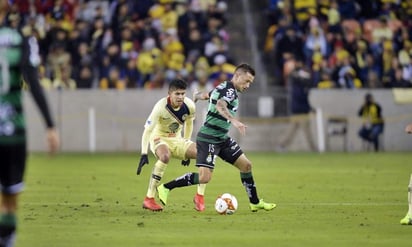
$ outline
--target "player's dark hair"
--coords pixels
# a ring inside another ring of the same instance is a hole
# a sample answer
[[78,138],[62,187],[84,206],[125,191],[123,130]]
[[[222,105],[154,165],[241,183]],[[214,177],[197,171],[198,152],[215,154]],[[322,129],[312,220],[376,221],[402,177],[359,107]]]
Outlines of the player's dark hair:
[[173,79],[169,84],[169,91],[172,91],[180,89],[187,89],[187,84],[184,80],[178,79]]
[[241,71],[246,73],[250,73],[251,75],[255,76],[255,71],[249,64],[243,63],[239,65],[238,65],[235,70],[235,73],[240,70]]

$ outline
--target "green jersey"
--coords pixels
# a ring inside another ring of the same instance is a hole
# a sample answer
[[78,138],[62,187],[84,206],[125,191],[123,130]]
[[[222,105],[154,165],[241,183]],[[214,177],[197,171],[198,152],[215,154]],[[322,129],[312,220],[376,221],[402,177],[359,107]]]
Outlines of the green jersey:
[[227,103],[227,107],[231,114],[234,116],[238,108],[238,96],[237,91],[232,82],[228,81],[224,81],[215,88],[210,94],[207,116],[205,122],[199,131],[197,136],[197,140],[203,141],[215,144],[223,142],[228,138],[228,133],[231,123],[227,119],[220,115],[216,108],[216,104],[219,99],[224,99]]
[[17,30],[6,26],[0,26],[0,144],[11,144],[24,143],[26,137],[23,110],[22,95],[21,91],[23,78],[26,80],[41,111],[46,120],[48,126],[52,127],[52,123],[43,93],[39,85],[37,77],[37,66],[40,62],[39,49],[36,39],[33,37],[25,36]]

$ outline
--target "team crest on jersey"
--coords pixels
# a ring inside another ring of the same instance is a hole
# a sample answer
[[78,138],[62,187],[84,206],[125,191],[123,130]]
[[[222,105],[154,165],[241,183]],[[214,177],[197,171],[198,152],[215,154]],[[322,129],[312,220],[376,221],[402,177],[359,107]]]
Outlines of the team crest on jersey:
[[231,88],[227,90],[225,96],[224,95],[225,100],[229,101],[233,101],[235,98],[235,92],[233,88]]
[[177,129],[178,131],[179,125],[177,122],[173,122],[173,123],[169,125],[169,128],[172,133],[176,133]]
[[182,117],[182,120],[185,121],[188,116],[188,114],[184,114]]

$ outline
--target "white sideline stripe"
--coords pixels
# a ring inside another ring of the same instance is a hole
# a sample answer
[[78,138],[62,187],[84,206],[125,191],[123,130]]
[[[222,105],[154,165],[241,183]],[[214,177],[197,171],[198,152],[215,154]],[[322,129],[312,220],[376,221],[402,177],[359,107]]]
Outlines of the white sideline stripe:
[[[306,202],[284,202],[286,203],[278,202],[274,202],[279,206],[285,205],[286,206],[403,206],[407,206],[407,202],[403,203],[381,202],[369,202],[371,203],[365,202],[344,202],[340,203],[334,202],[318,202],[314,203]],[[47,205],[72,206],[84,207],[84,205],[94,206],[99,205],[111,205],[115,203],[102,202],[72,203],[73,202],[67,203],[63,202],[59,203],[53,202],[23,202],[21,206],[40,205]],[[122,204],[128,206],[140,206],[140,204]]]
[[300,203],[277,203],[277,205],[299,206],[301,205],[316,206],[394,206],[407,205],[407,202],[403,203],[382,202],[340,202],[342,203],[334,202],[323,202],[313,203],[304,202]]

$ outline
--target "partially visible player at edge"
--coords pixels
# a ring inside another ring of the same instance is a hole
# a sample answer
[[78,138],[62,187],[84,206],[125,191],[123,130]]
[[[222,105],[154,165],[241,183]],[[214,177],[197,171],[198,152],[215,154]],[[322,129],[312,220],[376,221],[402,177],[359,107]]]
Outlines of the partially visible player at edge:
[[[171,81],[169,85],[168,96],[161,99],[155,104],[151,113],[146,121],[141,143],[141,157],[136,174],[140,174],[142,167],[149,162],[147,155],[149,144],[152,152],[158,159],[153,168],[146,196],[143,202],[143,208],[155,211],[162,211],[162,206],[157,204],[154,198],[156,192],[156,188],[160,183],[171,157],[174,157],[182,160],[181,164],[185,166],[189,165],[191,159],[196,158],[197,151],[195,143],[190,140],[193,130],[193,124],[195,116],[195,105],[193,101],[186,97],[187,84],[184,80],[176,79]],[[204,211],[205,207],[204,202],[205,184],[198,186],[197,193],[193,200],[195,204],[195,209],[199,211]],[[182,138],[182,130],[184,126],[183,134]]]
[[50,152],[56,152],[59,146],[59,138],[49,111],[46,99],[40,86],[37,75],[37,67],[40,63],[39,48],[35,38],[26,33],[23,33],[6,25],[6,18],[8,10],[8,0],[0,0],[0,17],[1,21],[0,28],[0,114],[0,185],[1,192],[0,225],[0,247],[13,247],[15,241],[17,225],[17,217],[18,195],[23,189],[23,179],[26,162],[26,136],[21,89],[23,78],[27,82],[32,95],[47,125],[47,139]]
[[[400,223],[403,225],[412,225],[412,175],[411,173],[408,189],[408,211],[405,217],[400,220]],[[409,134],[412,134],[412,123],[411,123],[407,125],[405,129],[405,132]]]
[[217,156],[239,169],[241,181],[246,190],[250,203],[250,209],[254,212],[262,209],[267,210],[271,210],[277,206],[272,203],[267,203],[258,197],[256,186],[252,174],[252,164],[235,141],[227,135],[231,124],[244,136],[247,126],[234,117],[239,105],[238,93],[246,91],[254,81],[255,75],[254,69],[249,64],[241,64],[236,67],[231,81],[225,81],[219,84],[215,89],[208,93],[199,93],[195,94],[195,102],[200,99],[204,100],[209,99],[208,110],[205,122],[198,132],[196,142],[198,151],[196,161],[198,172],[190,172],[167,183],[158,186],[158,195],[161,202],[166,205],[169,192],[175,188],[189,186],[195,184],[202,184],[207,183],[211,180],[216,158]]

